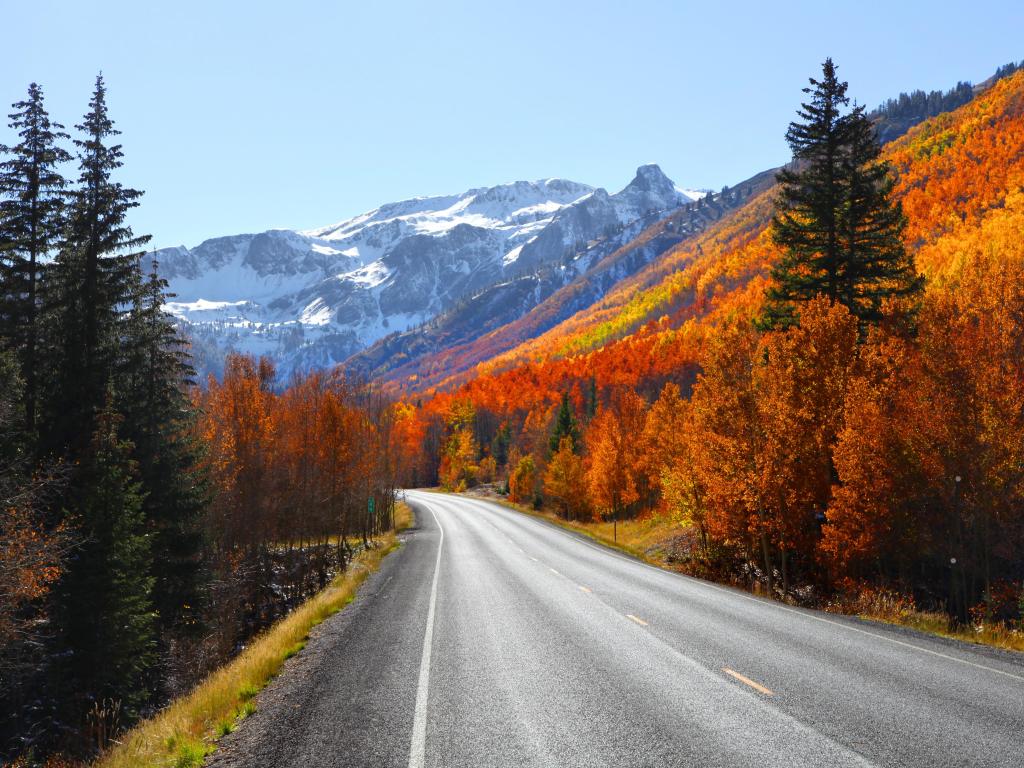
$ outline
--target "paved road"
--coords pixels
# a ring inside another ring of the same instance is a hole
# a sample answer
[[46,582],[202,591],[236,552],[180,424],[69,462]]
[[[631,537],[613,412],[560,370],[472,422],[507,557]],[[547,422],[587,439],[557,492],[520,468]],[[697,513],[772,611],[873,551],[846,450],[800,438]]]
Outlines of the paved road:
[[545,523],[482,500],[409,491],[418,519],[405,544],[364,586],[354,604],[328,622],[280,678],[259,697],[259,712],[226,740],[213,765],[312,768],[344,766],[904,766],[1024,766],[1024,663],[1009,655],[769,602],[733,590],[655,569]]

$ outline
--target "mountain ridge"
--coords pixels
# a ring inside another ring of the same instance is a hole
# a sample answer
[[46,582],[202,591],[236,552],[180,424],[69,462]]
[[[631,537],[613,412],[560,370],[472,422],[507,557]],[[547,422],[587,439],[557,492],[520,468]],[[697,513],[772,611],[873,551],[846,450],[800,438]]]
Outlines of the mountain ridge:
[[[183,246],[160,249],[153,253],[174,297],[167,306],[194,340],[201,373],[218,372],[218,362],[230,350],[272,356],[285,378],[292,372],[337,364],[394,331],[404,331],[451,309],[461,297],[489,288],[513,276],[559,262],[596,237],[610,235],[660,211],[671,210],[699,198],[700,193],[679,188],[655,165],[644,165],[629,184],[617,193],[564,179],[513,182],[468,190],[461,194],[413,198],[384,205],[341,222],[304,231],[280,229],[211,238],[190,249]],[[567,269],[584,268],[569,260]]]

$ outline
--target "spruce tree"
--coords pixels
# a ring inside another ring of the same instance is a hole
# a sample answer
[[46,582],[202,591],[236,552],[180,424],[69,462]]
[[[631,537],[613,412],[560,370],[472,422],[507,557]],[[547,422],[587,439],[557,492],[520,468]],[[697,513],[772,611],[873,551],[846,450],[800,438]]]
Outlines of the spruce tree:
[[869,120],[859,106],[847,114],[843,111],[849,102],[846,83],[839,81],[832,59],[824,61],[822,80],[810,79],[811,86],[802,90],[811,96],[798,112],[800,120],[791,123],[786,135],[795,161],[776,176],[780,186],[771,233],[773,242],[784,250],[772,273],[773,285],[768,291],[765,314],[760,324],[766,328],[788,327],[797,321],[798,304],[821,294],[846,305],[863,325],[878,320],[880,303],[888,296],[907,296],[921,288],[900,241],[905,220],[899,207],[890,200],[892,186],[887,165],[879,161],[880,149]]
[[567,393],[563,393],[560,406],[556,418],[555,426],[549,441],[549,453],[553,455],[558,451],[563,438],[568,438],[571,442],[573,451],[578,453],[580,440],[579,426]]
[[68,651],[68,673],[64,681],[70,692],[69,702],[76,711],[90,701],[119,700],[128,723],[135,719],[150,696],[150,672],[156,660],[154,622],[150,596],[153,580],[150,576],[151,553],[142,510],[144,498],[130,454],[131,444],[119,436],[121,418],[114,410],[112,393],[97,416],[95,433],[79,467],[78,485],[81,490],[72,517],[84,539],[62,581],[61,598],[63,639]]
[[198,631],[202,589],[200,516],[207,500],[207,487],[201,468],[199,447],[192,433],[193,414],[188,389],[195,374],[188,353],[187,344],[164,309],[167,284],[158,274],[158,264],[153,260],[147,279],[142,283],[128,319],[119,384],[119,410],[125,414],[124,434],[134,443],[142,486],[145,491],[144,511],[153,540],[154,605],[164,634]]
[[881,149],[874,126],[861,106],[856,106],[846,118],[844,163],[843,168],[846,191],[841,217],[840,252],[842,265],[840,290],[837,298],[859,319],[862,329],[866,325],[882,320],[881,305],[887,297],[912,297],[923,289],[923,278],[917,274],[912,259],[906,252],[902,238],[906,223],[901,204],[891,201],[894,181],[889,164],[880,160]]
[[106,93],[102,77],[98,77],[87,115],[77,127],[83,136],[75,141],[80,169],[78,185],[70,194],[64,240],[48,273],[47,350],[49,381],[39,431],[46,452],[66,458],[73,469],[61,506],[65,520],[89,540],[64,572],[58,597],[59,613],[63,618],[62,650],[70,665],[62,681],[71,716],[77,719],[91,697],[119,699],[128,721],[151,696],[155,652],[151,547],[145,512],[146,494],[141,485],[131,442],[122,438],[124,402],[131,382],[133,309],[143,301],[144,286],[139,269],[140,250],[149,238],[135,236],[125,222],[142,193],[124,187],[112,177],[122,164],[121,146],[109,142],[117,133],[107,113]]
[[51,334],[54,346],[52,363],[53,393],[48,399],[50,408],[47,435],[53,452],[69,451],[72,455],[83,450],[94,430],[94,415],[104,405],[106,390],[116,373],[127,311],[140,290],[139,260],[148,237],[136,237],[126,222],[127,213],[138,204],[141,192],[123,187],[111,177],[122,165],[122,147],[108,141],[119,134],[107,113],[106,90],[100,74],[84,121],[76,128],[84,135],[75,141],[80,167],[78,186],[71,195],[66,236],[50,274],[54,304]]
[[772,272],[774,284],[768,291],[765,324],[771,326],[787,326],[795,322],[795,302],[810,300],[820,293],[833,297],[838,296],[840,266],[839,215],[843,200],[843,165],[844,124],[840,110],[849,103],[846,83],[838,80],[832,59],[824,62],[822,80],[810,79],[811,86],[802,90],[812,96],[797,113],[802,122],[793,121],[788,127],[786,139],[793,153],[793,167],[782,169],[776,177],[780,187],[771,232],[773,241],[784,249],[782,257]]
[[42,89],[35,82],[29,85],[27,99],[14,103],[9,125],[19,136],[20,142],[14,147],[0,147],[0,152],[7,157],[0,165],[0,345],[17,351],[24,383],[23,426],[28,434],[34,433],[40,376],[39,348],[42,277],[47,259],[54,249],[62,229],[66,183],[58,167],[72,158],[59,144],[68,137],[61,124],[51,121],[45,108]]

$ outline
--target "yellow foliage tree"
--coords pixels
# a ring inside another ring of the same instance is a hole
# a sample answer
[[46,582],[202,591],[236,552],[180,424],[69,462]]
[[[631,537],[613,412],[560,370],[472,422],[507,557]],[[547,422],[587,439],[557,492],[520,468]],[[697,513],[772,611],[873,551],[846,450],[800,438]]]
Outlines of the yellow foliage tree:
[[536,472],[535,463],[531,454],[526,454],[519,458],[509,478],[509,499],[515,503],[527,503],[532,501],[535,494],[536,482]]

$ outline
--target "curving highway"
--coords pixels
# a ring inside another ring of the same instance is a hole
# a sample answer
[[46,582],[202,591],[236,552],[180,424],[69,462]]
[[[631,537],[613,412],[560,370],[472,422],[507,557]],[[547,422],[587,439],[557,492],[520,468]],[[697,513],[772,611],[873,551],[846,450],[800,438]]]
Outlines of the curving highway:
[[347,766],[820,766],[1024,766],[1024,658],[759,599],[742,592],[654,568],[551,525],[490,502],[461,496],[409,491],[407,497],[418,517],[403,546],[366,582],[352,606],[323,624],[278,680],[259,696],[257,713],[223,741],[212,765],[311,768]]

